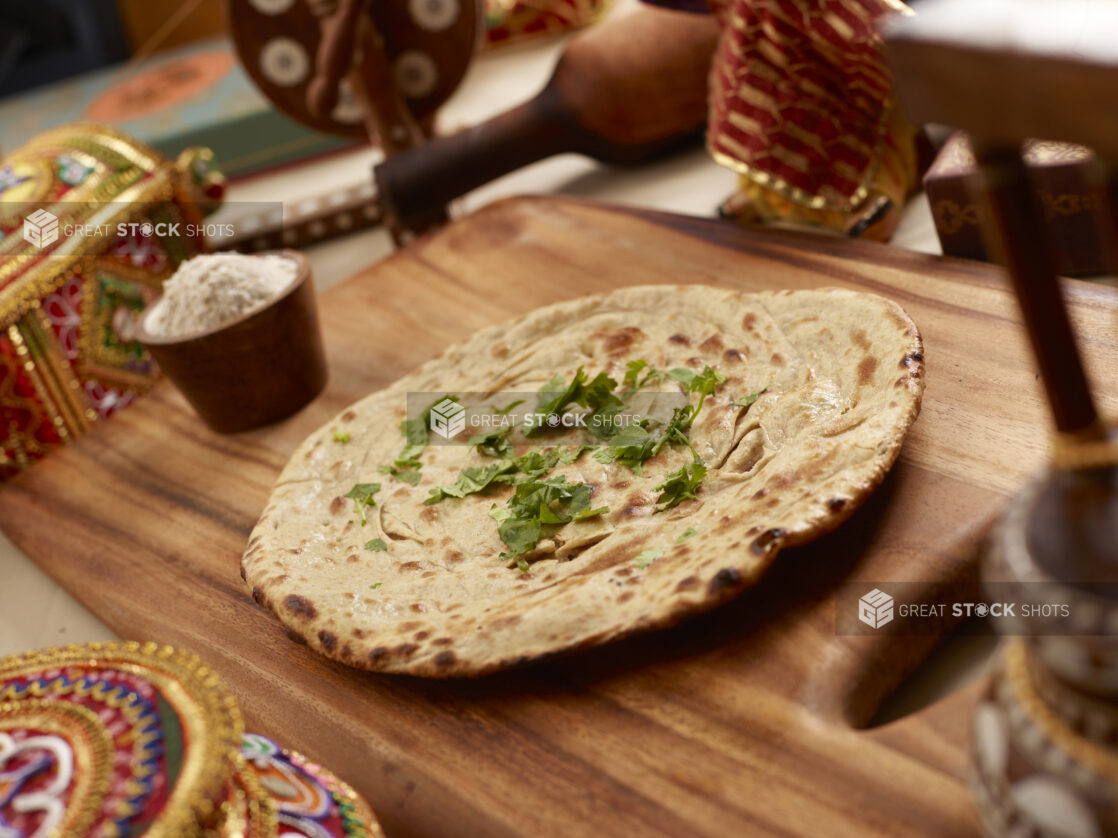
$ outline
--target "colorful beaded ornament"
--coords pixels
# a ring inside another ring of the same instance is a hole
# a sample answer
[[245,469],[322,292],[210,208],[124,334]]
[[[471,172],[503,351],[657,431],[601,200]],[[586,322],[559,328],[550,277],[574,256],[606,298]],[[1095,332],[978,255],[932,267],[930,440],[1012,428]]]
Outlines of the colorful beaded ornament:
[[384,838],[367,803],[333,774],[263,736],[243,733],[241,715],[234,699],[215,673],[194,655],[156,644],[125,643],[78,646],[35,652],[0,660],[0,837],[5,838],[70,838],[74,836],[177,838],[274,838],[279,835],[309,838]]

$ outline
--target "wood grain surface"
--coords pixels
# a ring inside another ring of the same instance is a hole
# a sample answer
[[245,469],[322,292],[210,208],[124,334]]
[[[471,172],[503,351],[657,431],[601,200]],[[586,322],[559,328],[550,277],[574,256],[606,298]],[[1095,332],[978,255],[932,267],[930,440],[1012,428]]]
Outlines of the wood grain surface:
[[[749,233],[715,222],[606,208],[574,200],[520,199],[493,205],[361,272],[319,299],[331,379],[322,396],[294,418],[260,431],[225,438],[209,432],[167,384],[0,491],[0,526],[44,568],[120,635],[187,646],[211,660],[242,702],[249,725],[330,766],[370,798],[392,836],[834,836],[973,835],[977,827],[965,781],[967,728],[977,686],[880,729],[859,728],[933,644],[932,638],[835,635],[833,589],[841,580],[925,580],[930,587],[971,585],[980,535],[1013,490],[1043,459],[1049,423],[1008,286],[990,266],[819,237]],[[904,306],[921,329],[926,344],[927,384],[924,407],[888,480],[846,526],[810,547],[782,553],[769,578],[735,602],[674,629],[473,682],[431,682],[348,671],[287,640],[277,622],[255,605],[237,574],[240,551],[280,469],[301,438],[348,403],[388,382],[476,329],[551,302],[627,284],[694,281],[746,289],[842,286],[885,294]],[[1103,410],[1113,416],[1118,405],[1118,290],[1072,281],[1065,286]]]

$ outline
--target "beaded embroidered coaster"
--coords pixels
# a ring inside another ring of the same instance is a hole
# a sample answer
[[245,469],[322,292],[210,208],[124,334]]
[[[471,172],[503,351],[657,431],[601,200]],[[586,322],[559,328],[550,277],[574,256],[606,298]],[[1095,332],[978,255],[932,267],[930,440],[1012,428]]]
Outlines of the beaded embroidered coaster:
[[351,788],[328,772],[260,735],[244,734],[239,707],[215,673],[195,655],[156,644],[123,643],[77,646],[34,652],[0,660],[0,836],[7,838],[47,838],[79,836],[174,838],[255,838],[281,835],[311,838],[382,838],[382,832],[367,804]]

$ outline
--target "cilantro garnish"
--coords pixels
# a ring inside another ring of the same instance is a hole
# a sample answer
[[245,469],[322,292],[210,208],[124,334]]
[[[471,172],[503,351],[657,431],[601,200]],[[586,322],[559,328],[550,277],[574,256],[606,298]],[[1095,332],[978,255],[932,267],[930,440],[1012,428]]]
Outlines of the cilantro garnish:
[[534,549],[542,536],[545,526],[557,526],[607,513],[608,507],[590,508],[592,486],[584,483],[567,483],[565,475],[541,480],[528,479],[520,482],[505,508],[493,507],[489,513],[498,523],[498,534],[509,550],[500,554],[502,559],[515,559]]
[[674,368],[666,372],[668,376],[683,384],[688,390],[696,375],[695,371],[685,368]]
[[564,464],[572,464],[580,458],[583,453],[597,450],[594,446],[586,445],[581,445],[570,449],[562,450],[558,450],[558,461]]
[[524,399],[519,399],[507,405],[503,408],[499,408],[491,404],[490,407],[493,412],[498,415],[507,415],[516,407],[524,403]]
[[407,445],[397,456],[392,465],[382,465],[377,469],[382,473],[388,474],[396,479],[414,486],[418,484],[421,478],[420,469],[422,464],[418,457],[427,446],[423,445]]
[[421,479],[420,470],[422,466],[419,456],[427,446],[431,408],[445,399],[458,402],[457,396],[447,394],[432,402],[418,417],[403,420],[400,424],[400,430],[406,439],[406,445],[391,465],[381,465],[377,470],[413,486],[417,485]]
[[697,373],[684,368],[675,368],[666,373],[671,377],[682,383],[689,392],[699,393],[700,399],[693,413],[697,414],[701,409],[706,397],[714,393],[728,378],[707,365],[701,372]]
[[379,552],[383,551],[387,551],[388,547],[387,543],[382,538],[376,538],[369,541],[365,544],[365,548],[370,550]]
[[333,437],[334,441],[344,444],[351,441],[351,435],[347,432],[339,432],[333,432]]
[[[624,389],[623,398],[628,398],[650,382],[658,381],[663,379],[664,373],[657,369],[649,366],[645,360],[634,360],[627,363],[623,383]],[[640,377],[641,371],[649,370],[644,376]]]
[[[594,379],[589,381],[583,367],[578,367],[570,384],[565,386],[561,376],[556,375],[541,389],[535,412],[546,417],[561,414],[568,405],[575,404],[588,408],[592,413],[606,415],[617,412],[624,404],[613,392],[617,386],[617,382],[604,372],[600,372]],[[546,425],[546,421],[527,429],[526,435],[530,435]]]
[[383,582],[379,582],[370,585],[369,588],[374,590],[382,586]]
[[367,483],[363,484],[356,484],[344,497],[354,500],[356,511],[360,518],[361,525],[364,526],[367,522],[365,511],[367,507],[377,507],[373,496],[380,491],[381,487],[379,483]]
[[564,386],[563,378],[557,374],[540,390],[537,405],[536,412],[545,415],[558,414],[581,393],[582,387],[587,379],[584,369],[579,367],[569,385]]
[[[659,491],[657,512],[672,508],[687,499],[694,499],[707,472],[688,435],[707,397],[724,384],[727,378],[708,366],[700,372],[679,368],[664,373],[639,360],[627,363],[622,395],[616,394],[617,382],[603,371],[590,380],[583,367],[579,367],[569,383],[557,375],[541,388],[535,412],[545,417],[562,414],[571,404],[590,410],[589,428],[609,445],[603,448],[589,445],[534,450],[516,458],[509,438],[513,429],[496,429],[469,439],[479,452],[500,460],[487,466],[462,469],[454,485],[431,489],[426,505],[482,492],[497,484],[515,487],[505,507],[492,506],[489,514],[497,523],[499,536],[508,549],[499,555],[503,560],[516,562],[523,572],[531,570],[525,558],[549,531],[575,521],[607,513],[608,507],[590,508],[592,488],[589,484],[567,482],[566,476],[546,477],[559,463],[572,464],[588,451],[601,463],[618,462],[641,475],[643,464],[669,444],[685,445],[695,460],[667,477],[654,491]],[[644,417],[623,426],[610,420],[625,407],[625,400],[649,382],[662,380],[668,376],[680,382],[686,391],[699,394],[698,404],[676,408],[668,422]],[[664,552],[654,548],[638,556],[645,568]],[[680,543],[696,533],[689,527],[675,543]],[[545,426],[546,422],[527,428],[526,436]],[[493,408],[496,413],[509,413],[518,402],[503,409]],[[402,426],[410,441],[410,422]],[[421,430],[426,441],[426,419]]]
[[646,568],[663,555],[663,550],[658,548],[650,548],[643,551],[636,556],[636,564],[638,568],[642,569]]
[[512,430],[511,424],[508,428],[494,429],[486,433],[472,436],[468,442],[468,445],[477,447],[478,452],[493,457],[504,458],[510,456],[513,452],[513,446],[508,438]]
[[560,456],[559,449],[552,448],[545,451],[535,450],[515,459],[514,464],[519,471],[531,477],[540,477],[551,471],[559,461]]
[[754,404],[760,396],[766,392],[768,388],[765,388],[740,399],[734,401],[733,404],[740,407],[748,408]]
[[511,460],[503,460],[497,463],[484,467],[469,467],[461,470],[454,485],[434,488],[430,490],[428,498],[423,502],[427,505],[433,505],[448,497],[460,498],[483,491],[494,483],[510,483],[511,476],[516,470],[516,463]]
[[668,475],[664,482],[653,489],[661,493],[656,499],[659,505],[654,511],[658,512],[673,508],[685,500],[696,498],[696,494],[706,474],[706,466],[700,462],[693,462]]
[[675,541],[676,544],[681,544],[697,534],[697,532],[695,528],[689,526],[684,531]]
[[641,474],[641,464],[656,453],[658,440],[645,428],[638,424],[634,423],[626,426],[610,440],[610,450],[614,461],[627,466],[637,474]]
[[616,453],[612,448],[606,447],[595,449],[593,455],[594,459],[603,464],[607,464],[612,463],[615,459]]

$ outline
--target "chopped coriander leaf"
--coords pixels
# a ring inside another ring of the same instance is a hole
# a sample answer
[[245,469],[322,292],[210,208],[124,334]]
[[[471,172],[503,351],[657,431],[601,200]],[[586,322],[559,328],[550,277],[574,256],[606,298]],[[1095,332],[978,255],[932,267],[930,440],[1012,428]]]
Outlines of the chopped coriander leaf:
[[560,413],[562,409],[572,402],[581,391],[582,386],[587,379],[584,369],[580,366],[576,371],[570,384],[565,386],[561,376],[556,375],[540,390],[537,405],[536,412],[541,414],[548,415]]
[[719,373],[707,365],[702,371],[694,376],[689,386],[690,392],[697,392],[703,395],[711,395],[727,380],[726,376]]
[[733,404],[744,408],[748,408],[754,404],[760,396],[766,392],[768,388],[765,388],[733,402]]
[[606,514],[610,511],[609,506],[603,506],[597,508],[578,511],[573,516],[573,520],[582,520],[601,515]]
[[431,489],[428,498],[423,502],[427,505],[435,504],[448,497],[460,498],[483,491],[493,483],[509,483],[517,465],[511,460],[503,460],[487,467],[471,467],[462,469],[455,484],[451,486]]
[[536,547],[541,537],[542,529],[540,521],[533,517],[509,517],[499,522],[498,533],[503,543],[508,547],[508,551],[500,554],[502,559],[516,558],[525,554]]
[[623,385],[627,391],[635,391],[638,387],[638,376],[648,365],[647,361],[639,359],[630,361],[626,365],[626,372],[623,379]]
[[625,425],[617,420],[617,417],[628,405],[617,397],[613,396],[610,401],[602,403],[588,418],[586,428],[597,438],[603,440],[609,440],[620,432]]
[[635,423],[626,426],[610,440],[610,449],[614,456],[614,461],[638,471],[642,463],[653,455],[657,446],[657,440],[650,432],[640,425]]
[[676,539],[675,543],[680,544],[686,541],[698,533],[694,527],[687,527],[681,535]]
[[595,450],[592,456],[598,463],[607,464],[614,462],[616,455],[615,450],[609,447],[602,447]]
[[382,473],[388,474],[398,480],[408,483],[413,486],[418,484],[421,478],[420,471],[422,464],[419,457],[426,445],[408,445],[399,454],[391,466],[383,465],[377,469]]
[[517,563],[518,569],[523,573],[531,573],[531,566],[526,559],[522,558],[518,558]]
[[551,471],[560,460],[560,453],[558,449],[553,448],[545,451],[534,450],[514,460],[516,468],[523,473],[531,477],[541,477]]
[[603,371],[598,374],[590,383],[586,385],[575,401],[595,412],[608,412],[622,407],[623,403],[613,392],[617,386],[617,382]]
[[365,548],[371,550],[380,552],[389,549],[387,544],[382,538],[376,538],[369,541],[365,544]]
[[[661,371],[648,365],[645,360],[635,360],[627,362],[623,383],[623,398],[627,398],[641,389],[650,382],[662,380],[665,374]],[[640,375],[646,368],[648,372],[642,377]]]
[[710,395],[725,382],[728,378],[707,365],[700,373],[684,368],[674,368],[668,371],[667,375],[680,382],[690,392],[696,392],[703,396]]
[[635,561],[638,568],[642,569],[646,568],[663,555],[663,550],[658,548],[649,548],[638,554]]
[[498,415],[507,415],[518,406],[524,403],[524,399],[519,399],[502,408],[499,408],[494,405],[490,405],[491,410]]
[[526,480],[518,484],[513,495],[508,502],[509,509],[515,515],[531,514],[536,517],[541,508],[546,507],[550,510],[559,505],[567,507],[570,514],[563,518],[563,522],[570,521],[573,514],[588,509],[592,490],[590,484],[580,483],[568,483],[565,476],[561,476],[539,480]]
[[670,377],[682,383],[686,389],[690,390],[690,387],[695,377],[696,373],[690,369],[682,368],[674,368],[665,373]]
[[351,441],[351,435],[347,432],[339,432],[333,432],[333,437],[334,441],[344,444]]
[[399,427],[401,432],[405,437],[409,446],[426,446],[428,438],[429,409],[421,415],[412,419],[408,419],[402,420]]
[[509,550],[500,554],[503,559],[515,559],[535,549],[543,533],[543,526],[557,526],[607,513],[608,507],[590,508],[591,485],[583,483],[567,483],[565,475],[541,480],[526,480],[519,483],[504,509],[493,506],[489,515],[498,521],[498,534]]
[[[583,368],[579,367],[569,385],[564,386],[562,377],[556,375],[541,389],[537,405],[536,412],[545,416],[560,415],[569,404],[577,404],[587,408],[593,413],[605,415],[617,412],[624,404],[613,392],[618,383],[603,371],[589,382]],[[543,422],[528,429],[527,433],[531,434],[543,427]]]
[[675,368],[667,372],[669,376],[681,382],[689,392],[699,393],[700,399],[691,414],[691,421],[700,412],[704,404],[706,397],[714,393],[727,380],[726,376],[719,373],[710,366],[706,366],[701,372],[697,373],[684,368]]
[[697,498],[696,494],[707,472],[705,465],[700,462],[694,462],[668,475],[666,481],[653,489],[661,494],[656,498],[659,505],[654,511],[659,512],[675,507],[685,500]]
[[379,483],[367,483],[363,484],[357,484],[343,497],[353,499],[362,527],[367,523],[365,511],[367,507],[375,507],[374,495],[379,491],[381,487]]
[[401,433],[407,438],[408,444],[412,446],[416,445],[425,446],[428,439],[428,431],[430,420],[430,414],[433,407],[443,401],[448,399],[453,402],[459,402],[457,395],[445,394],[435,400],[415,418],[403,420],[400,424]]
[[653,456],[659,452],[666,443],[672,442],[688,446],[696,460],[700,459],[689,439],[689,432],[698,410],[689,404],[673,410],[673,414],[652,452]]
[[501,429],[495,429],[483,434],[478,434],[471,437],[468,444],[477,448],[478,452],[493,457],[504,458],[510,456],[514,449],[508,438],[512,430],[511,426]]
[[396,458],[391,466],[383,465],[377,469],[382,473],[388,474],[396,479],[414,486],[418,484],[421,478],[420,471],[422,464],[418,457],[426,447],[428,439],[428,430],[431,408],[445,399],[457,401],[457,396],[445,395],[430,404],[417,418],[403,420],[400,424],[401,433],[407,438],[407,444]]
[[379,582],[370,585],[369,588],[374,590],[382,586],[383,582]]
[[588,451],[596,451],[595,446],[585,445],[581,445],[568,449],[558,451],[558,461],[564,464],[572,464],[580,458],[582,454]]
[[392,466],[380,466],[378,470],[383,473],[391,475],[396,480],[407,483],[412,486],[416,486],[422,478],[422,476],[418,468],[399,468]]

